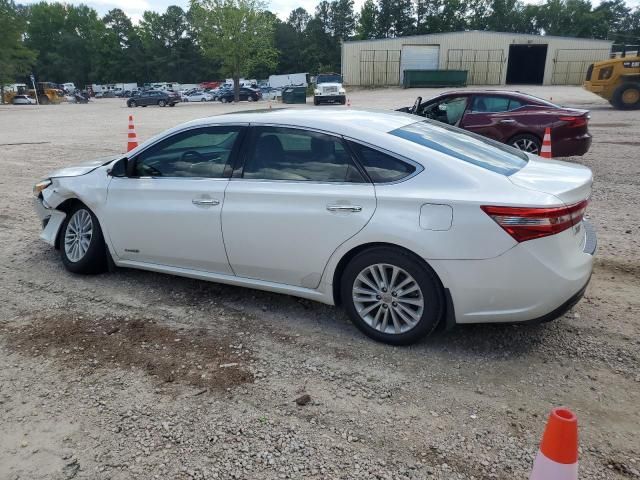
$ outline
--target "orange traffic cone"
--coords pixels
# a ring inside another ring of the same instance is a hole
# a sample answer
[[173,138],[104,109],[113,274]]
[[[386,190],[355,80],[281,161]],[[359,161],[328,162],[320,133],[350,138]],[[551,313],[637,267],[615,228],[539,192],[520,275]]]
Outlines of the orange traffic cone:
[[127,152],[139,146],[138,145],[138,140],[133,121],[133,116],[129,115],[128,135]]
[[552,158],[551,137],[551,132],[550,128],[546,128],[540,153],[540,156],[544,158]]
[[553,409],[550,414],[540,446],[540,449],[534,462],[530,480],[578,480],[578,428],[576,415],[568,409],[563,407]]

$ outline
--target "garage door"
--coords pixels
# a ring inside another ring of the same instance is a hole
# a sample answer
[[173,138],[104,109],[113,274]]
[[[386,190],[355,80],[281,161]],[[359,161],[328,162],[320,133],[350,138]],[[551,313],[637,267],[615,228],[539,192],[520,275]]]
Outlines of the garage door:
[[433,70],[439,68],[439,45],[403,45],[401,55],[401,66],[400,70],[401,76],[400,81],[401,85],[403,81],[404,70]]

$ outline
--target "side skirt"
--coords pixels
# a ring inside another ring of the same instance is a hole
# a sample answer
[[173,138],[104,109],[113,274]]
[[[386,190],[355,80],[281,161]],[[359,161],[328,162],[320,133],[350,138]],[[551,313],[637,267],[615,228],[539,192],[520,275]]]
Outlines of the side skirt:
[[115,263],[119,267],[123,267],[132,268],[174,275],[225,284],[262,290],[277,293],[286,294],[311,300],[330,305],[334,305],[333,296],[320,290],[310,289],[272,282],[241,277],[223,274],[218,274],[195,270],[127,260],[119,260]]

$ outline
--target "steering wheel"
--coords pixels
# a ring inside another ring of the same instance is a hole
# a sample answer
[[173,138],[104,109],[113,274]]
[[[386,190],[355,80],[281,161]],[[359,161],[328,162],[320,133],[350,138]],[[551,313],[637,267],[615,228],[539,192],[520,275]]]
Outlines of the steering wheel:
[[199,152],[194,150],[190,150],[184,152],[181,157],[181,161],[202,162],[203,162],[207,159]]

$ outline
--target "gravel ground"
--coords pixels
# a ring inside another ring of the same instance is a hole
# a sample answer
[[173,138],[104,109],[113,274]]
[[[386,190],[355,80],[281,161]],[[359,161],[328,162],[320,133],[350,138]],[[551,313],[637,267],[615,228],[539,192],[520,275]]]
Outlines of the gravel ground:
[[[577,412],[580,423],[580,479],[640,479],[640,336],[640,169],[639,112],[618,112],[581,88],[525,88],[560,103],[591,109],[594,144],[587,156],[569,159],[592,167],[596,178],[589,215],[598,230],[600,242],[593,279],[584,300],[561,320],[541,326],[466,326],[435,336],[407,349],[373,343],[357,332],[340,310],[291,297],[127,269],[88,278],[66,273],[56,252],[38,240],[39,226],[31,207],[31,186],[54,168],[124,150],[128,115],[134,113],[139,137],[145,139],[181,121],[259,105],[182,104],[174,108],[125,109],[121,100],[98,100],[90,104],[37,107],[0,106],[0,432],[0,479],[268,479],[291,478],[344,479],[526,479],[550,408],[565,404]],[[353,107],[397,107],[411,104],[416,94],[428,98],[435,90],[386,90],[354,92],[350,97]]]

